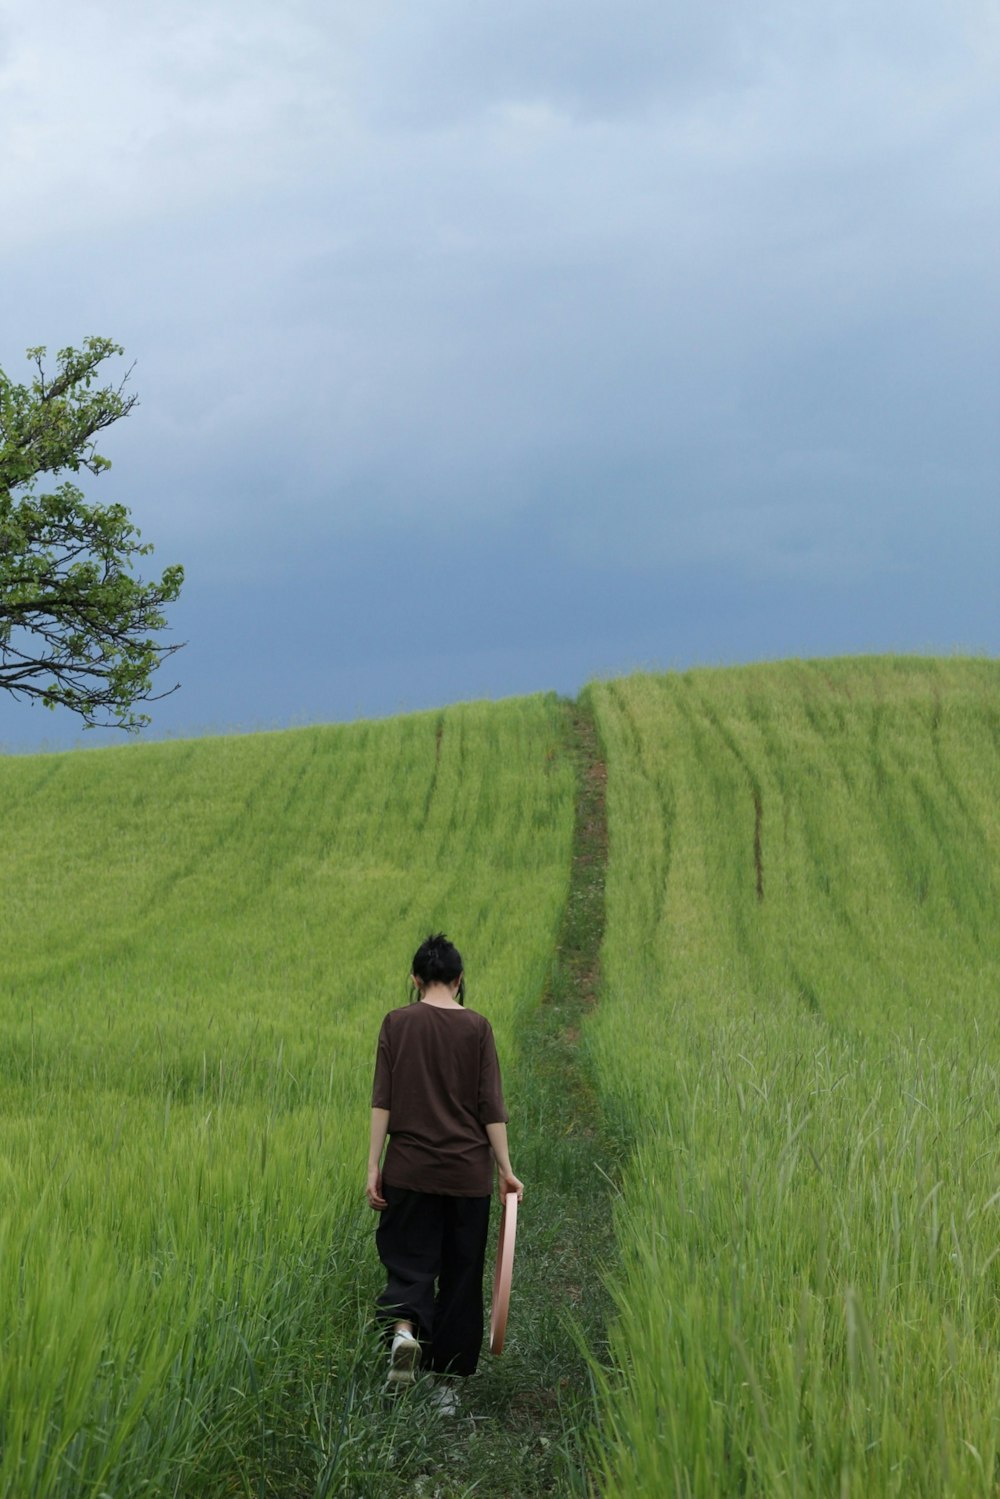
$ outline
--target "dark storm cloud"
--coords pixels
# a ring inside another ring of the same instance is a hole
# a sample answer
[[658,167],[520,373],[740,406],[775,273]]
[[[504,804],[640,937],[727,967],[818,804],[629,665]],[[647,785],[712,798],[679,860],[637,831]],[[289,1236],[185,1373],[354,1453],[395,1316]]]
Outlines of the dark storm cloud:
[[[101,487],[131,504],[162,559],[188,563],[186,723],[232,696],[228,717],[243,722],[236,689],[279,716],[393,709],[411,672],[440,685],[406,700],[554,685],[634,662],[848,649],[997,647],[997,365],[1000,124],[997,15],[987,5],[747,6],[370,4],[348,7],[178,4],[169,14],[115,4],[14,17],[0,58],[1,190],[9,206],[2,362],[13,373],[24,345],[109,331],[136,357],[141,406],[104,444],[116,467]],[[428,584],[437,564],[478,583],[427,639],[395,600],[410,569]],[[239,621],[273,621],[241,660]],[[21,719],[0,703],[0,735]],[[324,677],[310,654],[323,641]]]

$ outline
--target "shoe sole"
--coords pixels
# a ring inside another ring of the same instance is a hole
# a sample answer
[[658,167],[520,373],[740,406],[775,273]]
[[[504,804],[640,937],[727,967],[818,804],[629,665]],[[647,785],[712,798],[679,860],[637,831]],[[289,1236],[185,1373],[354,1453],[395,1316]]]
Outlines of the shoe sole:
[[420,1349],[418,1341],[402,1343],[394,1352],[391,1365],[387,1378],[387,1387],[393,1389],[406,1385],[412,1385],[415,1381],[415,1367]]

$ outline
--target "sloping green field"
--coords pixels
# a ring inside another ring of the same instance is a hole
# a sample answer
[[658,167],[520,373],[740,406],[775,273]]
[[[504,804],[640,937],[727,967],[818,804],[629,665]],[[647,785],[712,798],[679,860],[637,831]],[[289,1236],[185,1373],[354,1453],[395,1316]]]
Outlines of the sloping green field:
[[617,1322],[601,1463],[610,1495],[981,1495],[997,1493],[1000,1395],[1000,670],[995,662],[831,661],[625,680],[591,689],[607,753],[610,839],[602,1001],[587,1038],[605,1102],[622,1136],[636,1145],[618,1206]]
[[[400,1458],[399,1415],[369,1403],[358,1371],[372,1361],[368,1310],[378,1277],[362,1183],[372,1051],[381,1014],[405,1000],[406,962],[426,930],[444,926],[468,956],[470,1002],[494,1020],[509,1085],[515,1163],[545,1161],[571,1123],[544,1115],[521,1042],[556,968],[569,898],[578,767],[567,747],[567,706],[550,697],[460,707],[373,724],[1,760],[3,917],[0,933],[0,1496],[505,1494],[489,1472],[489,1432],[474,1420],[442,1436],[432,1483]],[[588,1484],[601,1495],[987,1495],[1000,1483],[1000,671],[998,662],[860,659],[628,678],[587,689],[606,760],[609,843],[600,999],[579,1037],[605,1135],[594,1139],[595,1178],[619,1164],[610,1349],[593,1347],[597,1392]],[[523,1420],[535,1448],[516,1493],[583,1492],[587,1482],[542,1460],[548,1439]],[[559,1407],[558,1369],[547,1388],[519,1391],[522,1413]],[[532,1317],[513,1310],[507,1378]],[[447,1478],[456,1441],[479,1482]]]
[[[377,1270],[362,1182],[374,1041],[383,1012],[405,1001],[409,957],[427,930],[446,924],[475,956],[469,1000],[492,1016],[505,1055],[545,981],[565,894],[572,826],[573,772],[559,752],[563,716],[554,701],[539,698],[344,727],[0,762],[4,907],[0,969],[0,1493],[13,1497],[290,1492],[273,1437],[302,1429],[315,1454],[315,1492],[344,1492],[341,1417],[355,1360],[371,1355],[367,1318]],[[368,1448],[361,1466],[378,1468],[378,1448]]]

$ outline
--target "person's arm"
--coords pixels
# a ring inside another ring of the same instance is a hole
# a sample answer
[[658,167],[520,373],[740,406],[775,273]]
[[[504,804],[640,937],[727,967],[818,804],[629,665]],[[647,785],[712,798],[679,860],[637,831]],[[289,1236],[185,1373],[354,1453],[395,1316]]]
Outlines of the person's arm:
[[366,1194],[369,1206],[376,1210],[382,1210],[388,1205],[382,1194],[382,1186],[380,1164],[383,1147],[387,1136],[390,1116],[388,1109],[373,1107],[371,1111],[370,1142]]
[[518,1203],[523,1199],[523,1184],[514,1174],[512,1170],[509,1155],[506,1124],[502,1122],[493,1122],[485,1126],[497,1167],[498,1179],[498,1192],[502,1198],[511,1192],[516,1192]]

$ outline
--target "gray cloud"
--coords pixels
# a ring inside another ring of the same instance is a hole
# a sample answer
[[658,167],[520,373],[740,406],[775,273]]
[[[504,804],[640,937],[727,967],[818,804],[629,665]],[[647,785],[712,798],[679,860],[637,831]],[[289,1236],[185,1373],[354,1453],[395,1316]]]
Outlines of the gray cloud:
[[[167,9],[59,0],[43,12],[15,9],[0,40],[0,194],[5,205],[2,365],[15,373],[23,346],[109,332],[136,358],[141,407],[104,444],[116,466],[101,487],[130,504],[163,559],[188,562],[191,617],[200,631],[221,628],[201,594],[270,588],[282,603],[317,588],[309,618],[322,617],[330,557],[366,556],[337,587],[398,575],[397,552],[514,559],[538,549],[562,603],[536,619],[536,663],[564,633],[554,611],[597,574],[624,619],[641,660],[656,617],[625,608],[636,578],[664,575],[697,570],[734,599],[746,587],[826,589],[829,649],[848,638],[837,589],[900,579],[929,598],[942,550],[973,592],[954,612],[956,638],[975,620],[995,621],[975,643],[997,647],[1000,623],[981,568],[996,553],[997,375],[1000,114],[995,87],[1000,31],[995,7],[964,0],[944,12],[937,4],[706,6],[428,3],[183,3]],[[407,625],[390,611],[394,631],[377,633],[380,672],[409,647]],[[913,644],[951,644],[943,601],[936,599],[934,632]],[[516,658],[501,617],[490,661]],[[725,625],[714,617],[703,638],[724,653]]]

